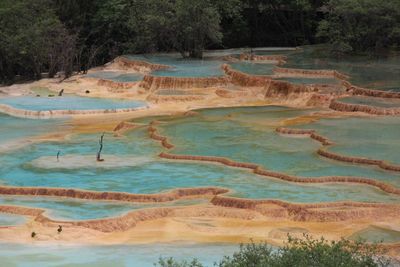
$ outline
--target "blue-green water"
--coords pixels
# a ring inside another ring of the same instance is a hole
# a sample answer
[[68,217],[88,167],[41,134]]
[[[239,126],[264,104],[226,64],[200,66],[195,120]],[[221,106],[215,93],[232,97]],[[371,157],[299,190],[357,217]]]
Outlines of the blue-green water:
[[62,120],[33,120],[13,117],[0,113],[0,145],[16,139],[21,139],[50,132],[51,130],[55,130],[61,128],[67,128],[61,125],[66,121]]
[[[79,162],[83,167],[72,166],[66,159],[76,154],[94,158],[98,149],[98,140],[101,133],[72,135],[66,141],[31,143],[38,135],[69,130],[70,121],[64,120],[52,120],[44,121],[20,119],[0,115],[0,147],[9,147],[11,143],[28,143],[13,150],[0,153],[0,185],[57,187],[138,193],[157,193],[177,188],[190,187],[219,186],[230,189],[230,196],[257,199],[279,199],[287,201],[304,203],[349,200],[355,201],[400,203],[400,197],[371,187],[352,184],[322,184],[306,185],[290,183],[255,175],[248,171],[216,164],[162,160],[157,156],[163,149],[159,142],[149,139],[146,127],[132,130],[122,137],[116,137],[107,133],[104,140],[103,157],[110,165],[101,166],[93,161]],[[362,176],[388,182],[400,188],[400,174],[372,167],[342,163],[317,156],[316,151],[322,145],[306,137],[293,137],[277,134],[274,128],[285,125],[282,121],[319,110],[299,110],[281,107],[255,107],[200,110],[197,117],[158,117],[133,120],[143,124],[155,119],[162,121],[157,127],[176,147],[171,153],[222,156],[241,161],[257,163],[269,169],[297,175],[314,177],[332,175]],[[196,256],[209,267],[222,256],[231,254],[238,247],[224,244],[204,245],[180,243],[125,246],[81,247],[56,246],[46,247],[35,244],[26,246],[6,244],[0,244],[0,260],[3,266],[151,266],[161,255],[188,259]],[[309,124],[288,126],[296,128],[314,128],[337,143],[330,150],[348,155],[365,156],[400,163],[399,121],[396,117],[374,118],[351,118],[325,119]],[[304,47],[303,51],[261,49],[253,51],[257,54],[283,54],[288,56],[288,64],[283,66],[316,69],[336,69],[352,76],[350,81],[358,85],[385,90],[396,89],[400,83],[398,56],[366,60],[365,57],[335,60],[325,56],[323,49]],[[33,207],[46,209],[46,215],[52,218],[66,220],[78,220],[102,218],[120,215],[132,210],[162,206],[205,204],[206,200],[179,201],[170,203],[146,204],[77,200],[58,198],[1,196],[0,204]],[[239,50],[205,52],[205,60],[184,60],[177,54],[145,56],[126,56],[135,59],[170,65],[171,68],[153,72],[154,76],[203,77],[224,75],[220,67],[224,62],[220,57],[230,54],[239,55],[243,50]],[[97,99],[66,95],[62,97],[17,97],[0,99],[17,108],[36,110],[129,108],[143,106],[143,102]],[[374,227],[356,234],[373,241],[383,239],[387,242],[398,242],[398,232]],[[247,73],[267,75],[272,73],[273,64],[261,64],[249,62],[232,63],[233,67]],[[117,73],[99,72],[93,74],[98,77],[124,82],[140,80],[141,76]],[[17,225],[27,222],[23,216],[0,214],[0,225]],[[332,79],[282,78],[293,83],[337,83]],[[46,164],[37,164],[37,160],[47,156],[54,159]],[[120,167],[112,166],[111,155],[119,160]],[[60,150],[59,167],[54,167],[55,159]],[[165,90],[159,94],[174,95],[175,91]],[[124,165],[124,161],[136,161],[140,163]],[[48,95],[46,89],[41,94]]]
[[374,242],[395,243],[400,242],[400,231],[397,231],[381,227],[375,226],[370,226],[357,232],[350,236],[349,239],[356,240],[361,239],[365,240],[369,242]]
[[61,119],[37,120],[33,120],[14,117],[3,114],[0,113],[0,162],[3,163],[1,154],[5,153],[14,149],[16,149],[22,146],[30,144],[33,139],[39,135],[55,133],[58,132],[67,131],[71,128],[66,121]]
[[133,73],[123,73],[115,71],[94,71],[96,72],[91,72],[86,76],[89,77],[110,80],[117,82],[134,82],[142,80],[143,76],[144,75]]
[[26,218],[24,216],[12,214],[6,214],[0,213],[0,227],[3,226],[14,226],[23,224],[26,222]]
[[271,63],[270,64],[264,63],[257,63],[250,61],[242,61],[240,62],[230,63],[230,64],[233,68],[237,70],[248,74],[257,75],[272,75],[273,73],[273,69],[274,69],[276,65]]
[[[0,182],[5,185],[26,186],[40,186],[78,188],[101,191],[122,191],[134,193],[155,193],[180,187],[221,186],[233,190],[231,195],[250,198],[274,198],[297,202],[312,202],[344,200],[398,202],[398,197],[367,186],[339,184],[315,185],[299,185],[255,175],[248,171],[215,164],[170,161],[161,159],[157,156],[162,150],[159,142],[149,139],[146,127],[129,132],[126,137],[115,137],[109,134],[105,135],[103,153],[107,162],[107,155],[127,156],[131,155],[147,159],[145,163],[130,167],[118,168],[104,168],[89,166],[80,169],[58,168],[54,169],[53,161],[49,167],[32,165],[32,161],[44,156],[56,157],[57,151],[61,152],[60,165],[64,155],[96,155],[99,135],[76,135],[64,142],[49,142],[30,145],[1,157],[0,174]],[[320,144],[308,139],[289,138],[276,134],[274,130],[281,120],[310,112],[278,107],[261,107],[259,108],[241,108],[202,110],[200,116],[190,117],[164,118],[165,123],[158,126],[161,131],[169,136],[171,141],[178,147],[172,152],[179,153],[225,156],[238,160],[259,163],[271,169],[278,170],[293,174],[317,176],[324,175],[360,175],[383,180],[395,184],[399,184],[399,176],[395,173],[384,172],[378,169],[355,166],[320,159],[315,153]],[[136,122],[145,122],[154,118],[147,118]]]
[[68,95],[60,97],[57,96],[53,97],[42,97],[26,96],[14,97],[0,98],[0,104],[5,104],[13,107],[19,109],[39,111],[60,110],[85,110],[108,109],[119,109],[130,108],[145,107],[147,103],[140,101],[127,100],[117,99],[103,99],[99,98],[83,97],[71,95]]
[[[374,57],[370,56],[358,56],[354,55],[340,58],[336,58],[329,54],[327,47],[323,45],[305,46],[297,50],[281,48],[258,48],[253,49],[253,53],[259,55],[283,55],[287,56],[287,62],[281,67],[312,69],[328,69],[337,70],[350,76],[350,81],[356,85],[374,89],[389,90],[400,90],[400,63],[400,53],[396,52],[389,52],[388,54]],[[203,60],[187,59],[183,59],[180,54],[176,53],[164,54],[138,55],[126,55],[127,58],[146,61],[157,64],[162,64],[171,66],[171,68],[154,71],[151,74],[161,76],[188,77],[200,77],[221,76],[224,74],[220,66],[225,62],[220,57],[229,55],[236,56],[244,52],[249,53],[251,49],[232,49],[206,52]],[[229,63],[236,69],[246,73],[258,75],[271,75],[275,64],[268,64],[243,61],[241,62]],[[320,79],[297,79],[292,82],[299,83],[309,83],[324,82]],[[336,82],[330,81],[326,82],[331,84]]]
[[183,59],[180,54],[158,54],[154,55],[129,55],[125,57],[135,60],[140,60],[150,62],[156,64],[161,64],[170,66],[170,68],[154,71],[153,70],[152,75],[161,76],[186,77],[200,77],[221,76],[224,74],[221,68],[223,61],[209,58],[206,58],[202,60],[192,59]]
[[[203,116],[186,118],[160,125],[163,134],[167,135],[176,147],[173,152],[179,154],[206,155],[227,157],[239,161],[257,163],[268,169],[296,175],[314,177],[331,175],[335,176],[340,175],[360,176],[373,178],[391,183],[400,186],[400,175],[388,172],[372,167],[360,166],[336,162],[322,158],[315,153],[320,144],[308,138],[292,138],[275,133],[275,128],[280,126],[279,120],[305,114],[305,112],[287,108],[274,107],[250,108],[217,110],[214,114],[212,110],[202,112]],[[356,137],[362,140],[363,135]],[[379,128],[374,129],[380,132]]]
[[328,149],[331,151],[336,152],[346,155],[372,158],[386,160],[393,163],[400,164],[400,157],[398,151],[400,151],[400,118],[396,117],[352,117],[350,118],[328,119],[322,119],[311,124],[294,126],[297,128],[311,128],[316,130],[321,134],[330,138],[336,144],[332,147]]
[[341,82],[339,80],[332,78],[313,78],[295,77],[286,77],[284,78],[278,78],[277,80],[287,81],[288,82],[296,84],[322,84],[337,85]]
[[382,56],[358,56],[354,55],[340,58],[335,58],[329,54],[327,47],[323,45],[317,46],[305,46],[300,50],[288,53],[287,63],[282,66],[284,67],[293,68],[316,69],[334,69],[350,76],[350,81],[356,85],[373,89],[388,90],[392,90],[396,91],[400,90],[400,74],[400,53],[394,51]]
[[[85,220],[119,216],[130,211],[147,208],[171,206],[191,205],[201,203],[205,203],[205,200],[183,200],[171,202],[151,204],[139,203],[132,203],[109,201],[101,201],[79,200],[64,198],[42,197],[7,196],[0,196],[0,205],[12,205],[45,209],[47,216],[53,219],[64,220]],[[2,221],[11,216],[0,214],[0,225],[4,225]]]
[[348,103],[353,104],[357,104],[373,106],[383,108],[400,108],[400,99],[380,98],[374,97],[354,96],[352,97],[347,97],[339,99],[340,102]]
[[231,255],[238,250],[238,245],[220,244],[203,244],[187,243],[136,245],[114,246],[80,246],[44,245],[36,244],[24,245],[0,243],[0,258],[2,266],[35,267],[72,266],[77,267],[81,266],[90,267],[106,267],[110,266],[119,267],[153,267],[160,257],[173,257],[178,260],[190,260],[196,258],[207,267],[211,267],[222,259],[223,255]]

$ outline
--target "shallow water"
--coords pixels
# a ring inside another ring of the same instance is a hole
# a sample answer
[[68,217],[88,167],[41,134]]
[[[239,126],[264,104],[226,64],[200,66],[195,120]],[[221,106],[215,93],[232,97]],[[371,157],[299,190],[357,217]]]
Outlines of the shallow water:
[[400,242],[400,232],[398,231],[376,226],[370,226],[366,228],[355,233],[348,238],[354,240],[362,239],[367,241],[368,242],[374,242],[393,243]]
[[352,104],[356,104],[373,106],[383,108],[400,108],[400,99],[380,98],[374,97],[354,96],[352,97],[348,97],[339,99],[340,102],[348,103]]
[[[42,197],[7,196],[0,196],[0,205],[12,205],[45,209],[46,211],[46,215],[52,219],[61,220],[82,220],[99,219],[109,217],[116,217],[131,211],[141,209],[157,207],[180,206],[184,206],[205,203],[205,200],[181,200],[172,202],[160,203],[133,203],[109,201],[100,201],[80,200],[64,198]],[[11,216],[0,213],[0,225],[5,225],[1,222]]]
[[[97,152],[99,135],[93,134],[72,136],[69,141],[60,142],[49,142],[32,145],[2,156],[0,168],[0,182],[7,185],[24,186],[39,186],[77,188],[101,191],[124,191],[134,193],[155,193],[180,187],[195,187],[218,186],[231,189],[233,196],[252,198],[273,198],[297,202],[317,202],[345,200],[396,202],[400,200],[398,196],[387,194],[369,186],[336,184],[324,185],[299,185],[255,175],[247,170],[236,169],[217,164],[171,161],[160,159],[157,155],[163,150],[159,143],[148,138],[147,128],[139,128],[128,133],[126,137],[115,137],[107,133],[104,140],[103,157],[107,163],[107,156],[119,157],[118,164],[125,167],[116,168],[112,165],[113,159],[106,165],[79,163],[80,168],[71,168],[71,161],[63,158],[79,155],[94,159]],[[156,127],[169,136],[177,148],[173,152],[226,156],[239,160],[260,163],[271,169],[302,175],[352,174],[373,177],[398,184],[399,179],[398,175],[360,166],[351,166],[319,159],[314,153],[320,144],[308,139],[289,138],[276,134],[274,130],[281,120],[310,112],[278,107],[262,107],[258,108],[238,108],[202,110],[200,116],[190,117],[163,117],[165,122]],[[37,160],[49,157],[49,164],[37,164]],[[147,118],[136,121],[144,123],[155,118]],[[60,161],[56,162],[56,152],[60,150]],[[140,165],[130,163],[140,159]]]
[[18,109],[38,111],[59,110],[85,110],[108,109],[117,109],[132,108],[145,107],[147,103],[140,101],[127,100],[117,99],[109,99],[99,98],[83,97],[71,95],[68,95],[60,97],[56,96],[52,97],[37,97],[31,96],[9,97],[0,99],[0,104],[5,104],[13,107]]
[[400,164],[400,157],[398,151],[400,151],[400,117],[384,116],[386,117],[357,117],[333,119],[322,119],[314,123],[305,125],[293,126],[296,128],[302,128],[315,129],[321,134],[330,138],[336,144],[332,147],[328,149],[331,151],[336,152],[346,155],[353,156],[366,157],[384,160],[394,163]]
[[[248,171],[215,164],[163,160],[157,156],[163,149],[157,141],[150,140],[146,128],[138,128],[119,138],[107,133],[104,140],[103,156],[105,164],[94,162],[98,147],[99,134],[72,135],[67,141],[30,144],[7,153],[0,153],[0,184],[14,186],[35,186],[73,188],[101,191],[115,191],[137,193],[158,193],[177,188],[218,186],[230,189],[230,196],[257,199],[278,199],[294,202],[319,202],[349,200],[371,202],[400,202],[400,196],[385,193],[373,187],[351,184],[323,184],[305,185],[290,183],[255,175]],[[326,159],[317,155],[316,150],[322,146],[308,137],[298,138],[276,134],[275,128],[282,125],[282,120],[309,114],[315,110],[301,110],[279,107],[255,107],[200,110],[200,116],[188,117],[162,117],[139,119],[134,121],[146,123],[154,119],[162,121],[157,127],[176,147],[171,153],[222,156],[241,161],[257,163],[269,169],[291,174],[311,177],[333,175],[365,176],[387,182],[400,187],[400,173],[384,171],[378,168],[347,164]],[[6,266],[153,266],[160,255],[187,259],[195,256],[208,266],[222,257],[237,249],[236,245],[204,245],[175,243],[127,246],[81,247],[0,244],[0,261]],[[396,117],[354,118],[324,119],[311,124],[288,126],[298,128],[314,128],[337,143],[330,150],[348,155],[365,156],[400,163],[398,153],[400,146],[398,135],[400,122]],[[390,90],[399,88],[399,60],[397,55],[381,59],[368,59],[364,57],[336,60],[329,58],[317,47],[304,47],[303,51],[276,49],[254,49],[255,54],[283,54],[288,56],[288,63],[282,66],[316,69],[335,69],[352,76],[350,81],[358,85],[376,89]],[[2,196],[0,202],[4,205],[19,205],[46,209],[46,213],[50,218],[66,220],[82,220],[116,216],[132,210],[151,207],[205,203],[205,200],[179,201],[170,203],[144,204],[92,201],[54,198]],[[230,54],[239,55],[244,49],[206,52],[204,60],[182,60],[179,54],[138,55],[126,57],[172,66],[172,68],[151,72],[160,76],[195,77],[222,76],[221,64],[226,63],[218,58]],[[62,97],[24,97],[0,99],[15,107],[32,110],[83,109],[103,109],[126,108],[145,106],[142,102],[88,98],[66,95]],[[46,121],[17,119],[0,114],[0,146],[8,147],[9,143],[29,140],[38,135],[64,130],[69,127],[67,121],[55,120]],[[374,227],[356,234],[373,241],[383,239],[387,242],[400,241],[398,232]],[[246,73],[264,75],[272,74],[273,64],[262,64],[250,62],[231,63],[233,67]],[[141,80],[141,76],[112,72],[94,72],[95,77],[124,82]],[[337,84],[336,79],[281,78],[286,81],[303,84],[314,83]],[[0,225],[14,225],[24,223],[25,217],[0,214]],[[160,95],[174,95],[177,91],[163,90]],[[58,162],[56,158],[58,150],[61,154]],[[48,94],[43,89],[40,94]]]
[[46,133],[52,128],[57,128],[64,121],[60,120],[35,120],[19,118],[14,117],[4,114],[0,114],[0,125],[1,123],[0,132],[0,144],[5,143],[12,140],[26,138],[32,136]]
[[156,64],[161,64],[171,66],[170,68],[154,71],[150,74],[158,76],[187,77],[201,77],[220,76],[224,75],[221,66],[224,61],[210,58],[206,58],[202,60],[192,59],[183,59],[180,54],[155,54],[153,55],[127,55],[126,57],[130,59],[136,60],[140,60],[150,62]]
[[247,61],[243,61],[239,62],[231,63],[229,64],[235,69],[242,72],[254,75],[271,75],[273,74],[273,70],[276,66],[276,64],[268,63],[270,64],[264,63],[258,63]]
[[12,214],[8,214],[0,213],[0,227],[3,226],[15,226],[24,224],[26,222],[26,218],[24,216]]
[[[226,109],[225,114],[220,110],[214,114],[210,111],[204,111],[203,116],[179,119],[175,122],[170,122],[159,126],[162,131],[176,147],[173,152],[179,154],[218,156],[227,157],[239,161],[257,163],[268,169],[296,175],[313,177],[333,175],[344,175],[370,177],[400,186],[400,175],[375,168],[337,162],[325,159],[317,155],[316,151],[321,145],[307,137],[303,138],[295,138],[277,134],[274,129],[280,125],[279,121],[292,117],[298,116],[307,112],[286,108],[272,107],[258,108],[241,109]],[[362,135],[355,137],[362,141]],[[392,153],[397,153],[392,148]],[[393,135],[397,131],[392,131]]]
[[126,73],[114,71],[94,71],[96,72],[91,72],[85,76],[90,77],[97,78],[101,79],[110,80],[117,82],[134,82],[142,80],[143,76],[142,74],[132,73]]
[[278,78],[277,80],[287,81],[288,82],[296,84],[324,84],[335,85],[339,85],[340,81],[336,79],[332,78],[312,78],[294,77],[287,77],[283,78]]
[[0,113],[0,163],[1,161],[1,154],[12,150],[20,147],[24,145],[28,145],[35,137],[45,134],[51,134],[57,132],[67,131],[70,127],[69,126],[64,119],[35,120],[14,117]]
[[137,245],[113,246],[72,246],[31,244],[27,245],[0,243],[0,261],[3,266],[34,267],[72,266],[99,267],[107,266],[122,267],[128,266],[133,267],[153,267],[160,257],[166,258],[173,257],[178,260],[191,260],[195,257],[206,266],[210,267],[214,266],[214,262],[218,262],[222,259],[223,255],[231,255],[238,250],[238,245],[224,244],[207,244],[185,243]]
[[400,72],[400,53],[396,52],[389,53],[388,55],[378,57],[364,56],[357,56],[353,55],[348,57],[336,58],[332,57],[327,51],[327,47],[323,45],[319,45],[315,46],[308,46],[300,47],[303,49],[287,54],[287,63],[282,66],[284,67],[293,68],[316,69],[334,69],[350,76],[350,81],[356,85],[374,89],[400,91],[400,76],[398,75]]

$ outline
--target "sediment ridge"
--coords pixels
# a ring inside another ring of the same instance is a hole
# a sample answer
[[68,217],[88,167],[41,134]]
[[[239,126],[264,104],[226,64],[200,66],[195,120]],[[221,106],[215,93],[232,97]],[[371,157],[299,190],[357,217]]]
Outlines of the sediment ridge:
[[265,83],[265,97],[287,97],[290,95],[294,94],[298,95],[298,94],[314,92],[318,92],[319,90],[317,86],[313,86],[300,84],[299,85],[284,81],[274,80],[270,80]]
[[360,164],[367,165],[373,165],[377,166],[382,169],[390,171],[394,171],[399,172],[400,170],[400,165],[397,165],[384,162],[386,161],[381,160],[364,158],[360,157],[354,157],[346,156],[330,152],[327,151],[323,149],[320,149],[316,152],[321,156],[331,159],[344,162]]
[[[257,175],[269,177],[289,182],[310,184],[317,183],[349,183],[362,184],[375,187],[387,193],[400,195],[400,189],[387,183],[364,177],[348,176],[334,176],[312,177],[304,177],[286,174],[285,173],[268,170],[257,164],[244,162],[235,161],[225,157],[209,156],[187,155],[181,155],[164,152],[160,152],[159,157],[171,160],[184,160],[217,163],[225,165],[230,167],[248,169]],[[326,146],[333,144],[328,138],[317,134],[312,130],[298,130],[283,128],[278,128],[277,131],[281,133],[307,135]],[[173,144],[169,142],[167,137],[158,134],[157,129],[153,126],[156,124],[153,120],[150,124],[148,130],[151,138],[158,141],[161,141],[162,146],[167,149],[175,148]]]
[[252,94],[251,91],[245,90],[237,90],[221,89],[217,89],[216,91],[215,89],[215,94],[220,97],[225,98],[230,98],[245,97],[249,96]]
[[229,80],[226,76],[206,77],[171,77],[161,76],[145,75],[143,79],[139,85],[147,90],[153,91],[159,89],[177,89],[198,88],[202,88],[223,86],[228,84]]
[[156,103],[165,102],[186,102],[204,100],[205,98],[205,96],[201,95],[162,95],[150,94],[152,95],[148,96],[146,100]]
[[362,112],[374,115],[400,115],[400,108],[386,108],[367,105],[357,104],[355,104],[340,102],[340,100],[332,100],[329,106],[329,108],[330,108],[337,111],[346,112]]
[[287,68],[278,67],[275,67],[273,72],[282,75],[297,76],[314,78],[317,77],[321,77],[336,78],[341,80],[345,80],[350,78],[350,77],[335,70],[331,70],[309,69]]
[[277,200],[257,200],[236,198],[227,196],[215,196],[211,201],[211,203],[217,206],[236,208],[256,211],[268,217],[279,218],[286,218],[295,221],[312,221],[323,222],[342,221],[360,219],[376,219],[386,217],[395,217],[400,215],[400,206],[397,204],[373,203],[351,202],[352,201],[338,202],[316,203],[307,204],[293,203]]
[[400,92],[394,92],[378,90],[368,89],[352,85],[352,84],[348,82],[344,82],[343,84],[345,85],[346,89],[354,95],[367,96],[373,97],[388,98],[400,98]]
[[99,79],[96,85],[108,87],[112,90],[109,90],[116,93],[121,92],[123,92],[125,88],[126,89],[132,88],[134,86],[140,82],[118,82],[110,80],[103,79]]
[[242,53],[239,57],[240,60],[262,61],[275,61],[279,64],[287,63],[286,62],[287,57],[283,55],[258,55],[246,53]]
[[85,110],[53,110],[41,111],[18,109],[4,104],[0,104],[0,112],[13,116],[17,117],[26,118],[36,119],[43,118],[53,118],[70,116],[77,115],[93,115],[104,114],[121,113],[130,112],[138,110],[147,109],[148,106],[129,108],[113,109],[107,109]]
[[[354,157],[337,154],[338,153],[329,152],[325,149],[321,148],[317,150],[317,154],[323,157],[338,161],[355,164],[372,165],[378,166],[379,168],[390,171],[400,171],[400,165],[392,164],[386,162],[382,160],[364,158],[362,157]],[[315,130],[305,129],[295,129],[289,128],[279,127],[275,129],[279,133],[291,135],[306,135],[315,140],[321,143],[323,146],[328,146],[335,144],[327,138],[321,135],[317,134]]]
[[161,64],[155,64],[145,61],[128,59],[128,58],[121,56],[116,58],[115,58],[113,62],[114,63],[120,68],[126,70],[134,70],[140,72],[146,72],[170,68],[170,66]]
[[158,141],[160,141],[162,146],[167,149],[171,149],[174,148],[174,145],[168,141],[167,137],[163,136],[158,134],[158,130],[154,127],[151,124],[148,128],[148,131],[151,139]]
[[400,215],[400,205],[396,204],[374,203],[364,203],[347,201],[345,202],[309,203],[292,203],[279,200],[270,199],[254,200],[215,195],[211,201],[212,206],[202,207],[203,206],[191,207],[190,210],[186,207],[172,207],[150,208],[132,211],[120,216],[101,219],[75,221],[53,220],[46,216],[43,209],[18,206],[10,206],[0,205],[0,212],[34,217],[34,220],[44,225],[56,227],[61,224],[63,227],[74,226],[82,227],[108,233],[118,231],[125,231],[136,226],[138,222],[148,221],[170,217],[199,217],[232,218],[250,220],[263,216],[269,219],[284,219],[293,221],[308,222],[328,222],[345,221],[359,219],[373,219],[392,218]]
[[315,130],[307,129],[294,129],[290,128],[278,127],[277,129],[276,127],[276,132],[283,134],[294,135],[306,135],[315,140],[319,142],[323,145],[326,146],[331,145],[334,143],[328,139],[330,138],[328,138],[318,134]]
[[241,168],[252,170],[256,174],[262,176],[270,177],[289,182],[298,183],[310,184],[321,183],[347,183],[362,184],[375,187],[387,193],[395,194],[400,196],[400,189],[393,186],[384,182],[379,181],[372,179],[363,177],[347,176],[335,176],[313,177],[304,177],[296,176],[274,171],[267,170],[256,164],[251,163],[241,162],[234,161],[230,159],[222,157],[207,156],[185,155],[180,155],[163,152],[158,155],[162,158],[173,160],[185,160],[205,162],[215,163],[219,163],[230,167]]
[[263,87],[265,86],[267,82],[271,80],[271,77],[267,76],[257,75],[253,75],[247,74],[243,72],[235,70],[229,65],[224,63],[221,67],[225,74],[230,77],[230,80],[233,84],[248,87]]
[[229,192],[229,190],[221,188],[215,187],[184,188],[172,190],[164,193],[150,194],[137,194],[122,192],[103,192],[74,189],[59,188],[39,187],[27,187],[5,186],[0,186],[0,195],[13,195],[32,196],[55,197],[62,197],[78,199],[93,200],[105,200],[127,202],[155,203],[158,202],[167,202],[185,198],[191,198],[208,196],[212,196]]

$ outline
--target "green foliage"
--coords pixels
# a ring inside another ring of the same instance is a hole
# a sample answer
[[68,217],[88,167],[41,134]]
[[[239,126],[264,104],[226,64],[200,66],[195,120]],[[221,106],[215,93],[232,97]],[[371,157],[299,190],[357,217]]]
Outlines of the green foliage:
[[159,265],[155,264],[155,266],[166,267],[203,267],[203,265],[195,259],[194,259],[190,262],[184,261],[180,262],[176,262],[173,258],[168,258],[166,259],[160,258],[158,264]]
[[54,76],[57,71],[62,70],[71,73],[71,61],[75,44],[75,40],[74,36],[69,34],[58,18],[53,10],[48,8],[52,3],[48,0],[18,0],[8,5],[3,3],[0,7],[0,54],[3,55],[0,68],[0,74],[4,80],[6,78],[12,79],[16,73],[35,78],[40,78],[43,71],[48,71],[50,76]]
[[213,6],[209,0],[198,0],[194,1],[190,0],[176,0],[175,7],[175,14],[176,20],[174,24],[175,26],[175,34],[173,40],[174,47],[184,56],[201,58],[204,49],[208,43],[219,43],[222,38],[222,34],[220,31],[220,16],[215,6]]
[[395,45],[400,45],[400,1],[396,0],[330,0],[326,6],[327,16],[325,20],[321,21],[318,31],[318,37],[322,37],[331,43],[333,52],[338,53],[344,53],[376,50],[389,47]]
[[[215,265],[219,267],[285,267],[289,266],[298,267],[317,267],[321,266],[328,267],[378,267],[389,266],[389,261],[382,255],[383,251],[376,245],[367,244],[361,241],[355,242],[343,239],[339,241],[327,241],[323,239],[314,239],[306,235],[303,239],[293,238],[289,237],[288,242],[284,247],[274,250],[268,245],[264,243],[258,244],[252,243],[240,246],[240,250],[231,256],[225,256],[220,263]],[[177,262],[170,258],[165,260],[160,259],[158,267],[203,267],[196,259],[190,263],[186,262]]]
[[207,0],[31,0],[1,0],[0,8],[0,81],[12,82],[19,77],[26,79],[39,79],[44,71],[51,77],[61,70],[67,77],[75,71],[84,73],[90,68],[104,63],[121,54],[166,51],[178,51],[185,57],[201,58],[204,49],[217,48],[269,46],[293,46],[315,43],[320,40],[331,42],[334,52],[341,53],[370,50],[400,45],[400,0]]

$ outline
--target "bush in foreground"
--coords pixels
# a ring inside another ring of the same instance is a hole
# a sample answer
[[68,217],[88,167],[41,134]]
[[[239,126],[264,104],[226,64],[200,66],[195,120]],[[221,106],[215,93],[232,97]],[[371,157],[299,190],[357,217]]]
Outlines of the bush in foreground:
[[[225,256],[220,263],[215,263],[215,266],[222,267],[284,267],[288,266],[305,267],[317,267],[321,266],[328,267],[380,267],[389,265],[389,261],[386,257],[382,256],[383,252],[376,244],[372,245],[361,241],[351,241],[343,239],[339,241],[328,241],[324,239],[314,239],[306,235],[304,239],[293,238],[289,236],[288,243],[283,247],[275,250],[265,243],[258,244],[252,243],[240,246],[240,250],[231,256]],[[203,265],[195,259],[190,262],[185,261],[181,262],[177,262],[173,258],[163,259],[161,258],[156,266],[165,267],[203,267]]]

